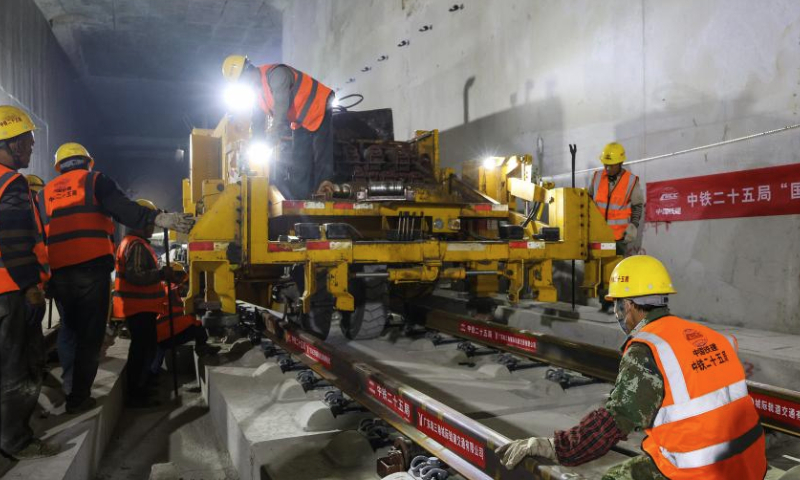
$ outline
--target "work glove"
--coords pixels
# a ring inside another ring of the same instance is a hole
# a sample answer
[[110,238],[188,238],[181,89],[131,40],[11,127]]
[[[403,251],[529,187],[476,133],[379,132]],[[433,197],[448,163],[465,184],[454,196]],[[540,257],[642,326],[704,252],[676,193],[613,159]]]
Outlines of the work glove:
[[624,238],[624,242],[627,243],[633,242],[637,238],[638,232],[638,228],[632,223],[628,225],[625,231]]
[[533,437],[526,439],[513,441],[498,448],[495,453],[501,457],[501,462],[507,469],[512,470],[528,456],[535,456],[548,459],[557,463],[558,460],[555,452],[553,438],[537,437]]
[[46,302],[44,292],[38,285],[30,286],[24,293],[25,300],[29,305],[38,307],[41,306],[45,306]]
[[154,222],[156,226],[183,233],[189,233],[195,222],[195,219],[192,215],[183,213],[170,213],[162,212],[157,215]]

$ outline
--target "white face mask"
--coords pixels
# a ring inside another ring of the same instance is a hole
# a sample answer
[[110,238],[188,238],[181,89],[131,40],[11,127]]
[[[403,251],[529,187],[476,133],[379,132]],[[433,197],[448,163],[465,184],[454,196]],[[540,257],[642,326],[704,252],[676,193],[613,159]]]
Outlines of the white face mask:
[[625,306],[625,299],[614,299],[614,314],[621,328],[626,335],[630,333],[629,329],[627,327],[626,322],[626,318],[627,314]]

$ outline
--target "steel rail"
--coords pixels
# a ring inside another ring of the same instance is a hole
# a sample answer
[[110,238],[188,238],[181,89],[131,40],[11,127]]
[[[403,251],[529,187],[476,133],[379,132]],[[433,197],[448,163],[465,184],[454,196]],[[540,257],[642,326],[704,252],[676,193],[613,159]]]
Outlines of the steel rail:
[[[489,347],[578,372],[587,376],[610,382],[615,382],[621,357],[620,351],[579,342],[572,341],[550,335],[518,329],[493,322],[484,321],[427,307],[419,307],[418,312],[423,313],[422,324],[427,328],[447,334]],[[760,415],[762,426],[800,438],[800,392],[790,390],[747,380],[748,390]]]
[[343,352],[319,339],[304,332],[288,322],[282,321],[280,313],[256,307],[248,306],[257,309],[263,319],[267,338],[284,350],[292,354],[317,374],[394,427],[401,433],[470,480],[520,480],[524,479],[577,480],[585,478],[558,465],[543,464],[530,457],[511,472],[501,465],[498,457],[494,452],[496,448],[509,442],[508,438],[436,400],[384,373],[369,363],[370,359],[356,354]]

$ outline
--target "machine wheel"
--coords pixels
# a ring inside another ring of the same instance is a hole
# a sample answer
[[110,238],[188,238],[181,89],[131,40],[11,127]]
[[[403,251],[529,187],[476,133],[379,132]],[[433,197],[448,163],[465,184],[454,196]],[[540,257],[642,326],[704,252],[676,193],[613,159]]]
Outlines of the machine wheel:
[[345,337],[351,340],[362,340],[378,338],[384,331],[389,320],[389,309],[386,303],[386,298],[388,289],[385,280],[378,278],[369,278],[364,280],[363,290],[356,292],[356,309],[349,315],[345,315],[340,323],[341,330]]
[[311,311],[307,314],[301,314],[299,317],[301,327],[307,332],[323,340],[327,338],[330,332],[335,303],[335,299],[327,290],[325,286],[325,274],[321,273],[317,275],[317,290],[311,298]]

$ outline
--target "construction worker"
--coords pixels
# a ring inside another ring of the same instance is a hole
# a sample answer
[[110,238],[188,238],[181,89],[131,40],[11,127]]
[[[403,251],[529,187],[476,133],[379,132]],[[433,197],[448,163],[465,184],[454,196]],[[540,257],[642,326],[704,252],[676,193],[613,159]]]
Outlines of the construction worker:
[[[319,189],[329,188],[333,172],[332,104],[334,97],[332,90],[305,73],[283,64],[269,64],[258,67],[249,62],[246,56],[232,55],[225,59],[222,69],[223,75],[227,81],[248,86],[256,91],[261,112],[254,111],[251,118],[251,129],[254,139],[266,135],[266,140],[275,148],[279,147],[280,138],[292,137],[292,160],[284,190],[291,199],[306,199]],[[272,119],[268,129],[267,115]]]
[[96,402],[91,396],[91,389],[99,364],[99,357],[109,310],[110,274],[114,267],[114,220],[132,228],[142,231],[153,225],[185,232],[191,228],[193,221],[188,215],[161,212],[144,207],[128,199],[112,179],[97,171],[93,171],[94,159],[81,144],[69,143],[60,146],[55,155],[55,169],[60,175],[47,184],[39,196],[41,216],[45,226],[47,248],[53,274],[49,290],[63,312],[58,337],[59,358],[64,372],[64,389],[67,396],[66,407],[67,413],[78,413],[92,408]]
[[604,407],[590,413],[575,427],[567,431],[556,431],[553,438],[535,437],[506,444],[497,451],[506,467],[512,469],[527,456],[538,456],[569,466],[582,464],[603,456],[618,442],[635,430],[642,429],[647,435],[641,447],[646,453],[611,468],[602,478],[606,480],[657,479],[755,480],[764,478],[766,471],[765,440],[757,412],[748,394],[744,371],[738,357],[736,338],[721,334],[708,327],[671,315],[667,306],[669,295],[676,293],[669,275],[662,263],[650,255],[631,256],[619,263],[612,273],[608,298],[614,302],[614,311],[621,328],[628,335],[614,388]]
[[50,274],[41,230],[25,178],[16,171],[29,166],[34,144],[34,123],[23,110],[10,106],[0,106],[0,449],[4,455],[23,460],[52,456],[60,451],[58,447],[35,438],[29,422],[37,404],[42,382],[45,353],[40,314],[45,304],[43,286]]
[[[644,204],[644,199],[638,177],[622,167],[622,163],[626,161],[626,156],[624,148],[621,144],[613,142],[606,145],[599,158],[604,166],[603,172],[595,172],[588,190],[589,195],[595,203],[599,211],[613,231],[615,235],[617,255],[627,255],[629,248],[637,238],[639,227],[643,218]],[[601,312],[608,314],[612,304],[601,299]]]
[[[195,342],[194,351],[199,356],[214,355],[219,351],[219,347],[207,345],[208,335],[200,320],[194,314],[186,314],[182,298],[188,288],[188,276],[182,263],[171,262],[170,266],[176,280],[171,286],[171,291],[166,284],[164,285],[165,295],[161,312],[157,319],[157,337],[158,347],[156,357],[151,366],[151,373],[156,376],[161,368],[167,350],[191,341]],[[172,319],[168,313],[169,306],[167,301],[166,294],[171,294]],[[173,323],[171,328],[170,319]]]
[[[158,258],[149,241],[154,231],[154,224],[149,224],[142,229],[130,229],[117,248],[115,265],[116,273],[113,298],[113,317],[125,319],[131,339],[126,367],[127,385],[126,404],[132,408],[145,408],[158,405],[156,401],[149,398],[147,388],[150,378],[150,367],[156,355],[157,343],[157,318],[162,310],[166,298],[163,282],[166,278],[173,278],[170,268],[158,269]],[[150,200],[139,199],[138,204],[155,212],[159,210]]]

